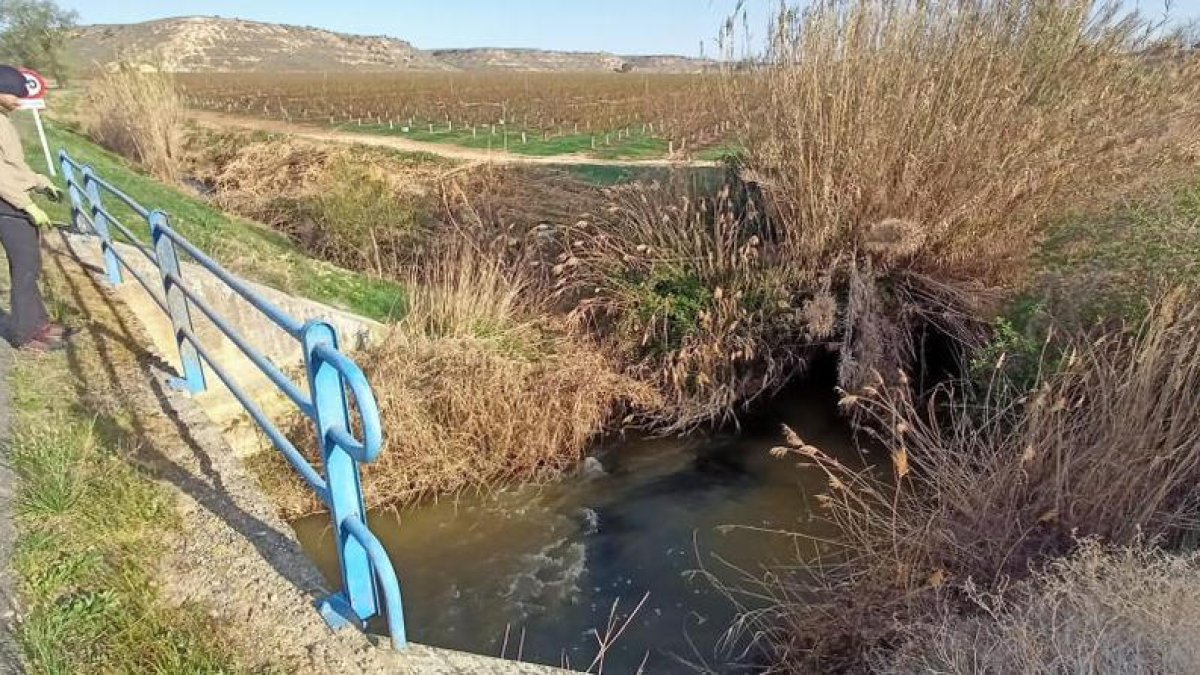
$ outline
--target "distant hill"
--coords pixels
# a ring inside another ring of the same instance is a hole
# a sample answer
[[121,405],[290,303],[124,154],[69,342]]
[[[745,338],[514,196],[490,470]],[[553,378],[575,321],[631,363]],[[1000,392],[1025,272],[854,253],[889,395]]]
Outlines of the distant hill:
[[714,67],[714,62],[671,55],[623,56],[605,52],[576,52],[506,48],[435,49],[427,53],[440,61],[461,70],[581,71],[613,71],[694,72]]
[[73,32],[67,56],[77,72],[88,72],[123,58],[177,72],[222,72],[455,70],[597,71],[693,72],[714,67],[714,62],[671,55],[623,56],[600,52],[570,52],[527,49],[482,48],[423,51],[400,39],[381,36],[356,36],[315,28],[213,17],[181,17],[139,23],[83,26]]
[[68,58],[77,70],[89,71],[122,58],[160,66],[165,70],[179,72],[348,71],[383,71],[413,69],[431,70],[446,69],[445,65],[405,41],[387,37],[352,36],[315,28],[208,17],[184,17],[129,24],[84,26],[75,30],[68,47]]

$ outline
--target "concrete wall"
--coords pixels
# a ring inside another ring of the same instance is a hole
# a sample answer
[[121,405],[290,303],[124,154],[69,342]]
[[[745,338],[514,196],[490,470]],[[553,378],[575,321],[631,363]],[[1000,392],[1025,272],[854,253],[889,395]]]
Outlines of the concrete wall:
[[[268,319],[229,287],[199,265],[184,260],[181,275],[190,290],[198,294],[250,344],[293,379],[302,391],[308,392],[303,370],[303,356],[298,342]],[[191,308],[193,329],[201,342],[238,384],[273,420],[284,420],[296,408],[259,369],[199,309]],[[259,284],[249,283],[254,290],[283,311],[303,322],[314,318],[328,321],[337,329],[342,348],[351,354],[382,339],[387,330],[383,324],[313,301],[293,296]],[[211,369],[205,367],[208,391],[195,397],[212,420],[220,427],[239,456],[248,456],[270,446],[240,404]],[[126,271],[124,283],[113,289],[114,294],[131,308],[151,337],[153,350],[180,372],[179,354],[170,320],[136,279]],[[69,234],[66,239],[74,254],[88,265],[103,270],[103,257],[96,236]],[[147,281],[158,284],[158,269],[134,246],[119,243],[115,246],[123,258]]]

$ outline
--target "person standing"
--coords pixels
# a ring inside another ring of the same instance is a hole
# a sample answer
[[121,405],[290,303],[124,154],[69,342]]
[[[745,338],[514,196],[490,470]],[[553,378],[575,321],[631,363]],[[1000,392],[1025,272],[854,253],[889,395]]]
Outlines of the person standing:
[[62,326],[51,321],[44,304],[39,287],[42,265],[39,229],[52,225],[48,215],[34,203],[30,195],[31,191],[45,192],[57,201],[62,191],[45,176],[33,172],[26,163],[20,138],[9,117],[10,113],[19,108],[21,99],[28,95],[25,76],[13,66],[0,65],[0,242],[7,255],[10,274],[11,292],[9,327],[9,340],[16,347],[43,351],[61,348],[65,343],[65,332]]

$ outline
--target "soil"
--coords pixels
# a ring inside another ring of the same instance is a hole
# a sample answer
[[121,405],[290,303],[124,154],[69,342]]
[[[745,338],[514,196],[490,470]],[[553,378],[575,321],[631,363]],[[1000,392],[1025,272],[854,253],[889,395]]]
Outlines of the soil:
[[705,160],[653,159],[626,160],[599,159],[584,155],[570,154],[547,156],[534,156],[469,148],[448,144],[417,141],[404,138],[326,129],[320,127],[282,121],[196,110],[190,110],[189,114],[192,120],[203,126],[221,129],[235,128],[291,135],[317,141],[367,145],[409,152],[421,152],[474,164],[490,163],[507,164],[580,165],[630,167],[717,167],[719,163]]

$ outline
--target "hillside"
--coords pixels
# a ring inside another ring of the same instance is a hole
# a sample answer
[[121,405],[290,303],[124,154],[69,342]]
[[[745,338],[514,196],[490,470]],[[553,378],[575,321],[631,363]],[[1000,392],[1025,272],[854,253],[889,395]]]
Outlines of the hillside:
[[693,72],[712,67],[714,62],[671,55],[623,56],[605,52],[574,52],[528,49],[502,48],[437,49],[429,52],[433,57],[446,64],[462,70],[585,71],[611,71],[620,72],[638,70],[660,72]]
[[387,37],[352,36],[315,28],[208,17],[183,17],[130,24],[85,26],[76,30],[68,49],[69,59],[78,71],[87,71],[123,56],[138,62],[160,64],[164,69],[179,72],[249,71],[311,71],[445,69],[444,65],[405,41]]
[[616,71],[694,72],[712,66],[712,62],[671,55],[623,56],[601,52],[573,52],[494,48],[438,50],[424,51],[401,39],[382,36],[355,36],[314,28],[214,17],[180,17],[140,23],[84,26],[75,30],[68,48],[68,59],[77,72],[87,72],[123,57],[176,72],[276,72],[438,70]]

